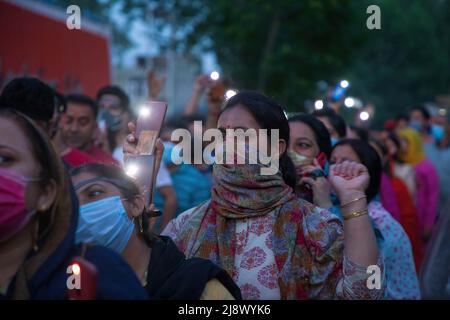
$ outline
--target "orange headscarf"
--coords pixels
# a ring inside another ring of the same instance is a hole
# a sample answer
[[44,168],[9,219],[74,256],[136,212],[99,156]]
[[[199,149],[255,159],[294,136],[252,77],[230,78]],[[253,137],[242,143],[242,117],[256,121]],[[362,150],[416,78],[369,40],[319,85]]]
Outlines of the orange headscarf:
[[407,150],[400,155],[400,157],[404,162],[412,165],[416,165],[425,159],[425,154],[424,152],[422,139],[420,135],[416,130],[410,128],[400,129],[399,133],[400,137],[406,140],[407,144]]

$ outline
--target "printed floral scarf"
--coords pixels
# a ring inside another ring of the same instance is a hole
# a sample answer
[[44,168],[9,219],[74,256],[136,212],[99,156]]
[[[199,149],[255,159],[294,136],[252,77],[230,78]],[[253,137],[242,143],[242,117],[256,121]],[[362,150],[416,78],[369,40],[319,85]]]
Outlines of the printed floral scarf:
[[[319,225],[310,225],[304,220],[320,219],[317,212],[312,215],[314,207],[309,203],[296,197],[290,187],[286,185],[280,173],[273,175],[260,175],[261,165],[246,165],[230,167],[215,164],[214,169],[214,178],[211,201],[197,207],[178,235],[176,241],[181,250],[185,252],[188,258],[194,256],[209,259],[217,263],[234,277],[236,272],[234,261],[236,250],[236,220],[262,216],[272,212],[276,213],[273,237],[273,250],[279,273],[279,286],[282,299],[304,299],[314,297],[333,298],[337,282],[342,273],[342,229],[342,225],[334,219],[328,227],[326,221],[316,221]],[[318,274],[320,279],[315,279],[311,274]]]

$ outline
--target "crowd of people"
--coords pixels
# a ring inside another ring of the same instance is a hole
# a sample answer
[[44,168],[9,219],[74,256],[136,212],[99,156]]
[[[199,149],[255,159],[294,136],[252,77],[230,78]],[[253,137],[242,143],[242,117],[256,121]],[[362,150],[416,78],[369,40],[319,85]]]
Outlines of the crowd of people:
[[[80,94],[62,95],[37,78],[16,78],[5,85],[0,95],[0,299],[67,299],[71,297],[67,269],[76,258],[82,258],[95,270],[88,296],[97,299],[230,299],[422,299],[420,272],[450,192],[450,126],[444,117],[435,117],[423,106],[412,107],[408,114],[387,120],[382,131],[368,130],[347,124],[337,110],[327,106],[310,114],[296,113],[288,117],[280,104],[260,92],[242,91],[229,98],[206,76],[199,76],[183,114],[166,120],[155,149],[157,173],[152,204],[148,206],[137,181],[125,173],[126,160],[137,154],[136,117],[128,95],[119,86],[109,85],[99,89],[95,98]],[[202,121],[204,130],[215,127],[224,132],[233,128],[278,131],[278,173],[266,176],[260,173],[263,163],[226,164],[180,163],[173,161],[177,143],[172,138],[173,131],[181,127],[193,133],[195,121]],[[152,78],[149,100],[157,100],[162,85]],[[199,112],[200,100],[205,93],[206,115]],[[157,208],[163,213],[160,217],[155,214]]]

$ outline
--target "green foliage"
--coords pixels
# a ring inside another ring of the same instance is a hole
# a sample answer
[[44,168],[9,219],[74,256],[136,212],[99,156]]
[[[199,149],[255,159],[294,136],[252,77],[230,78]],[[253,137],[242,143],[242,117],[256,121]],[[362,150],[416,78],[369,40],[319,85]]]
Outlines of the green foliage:
[[433,101],[436,94],[450,93],[450,2],[445,0],[399,0],[393,1],[385,0],[375,2],[380,6],[382,15],[382,29],[377,31],[366,31],[367,39],[363,48],[355,53],[355,60],[350,71],[353,84],[352,93],[374,102],[377,108],[375,123],[380,125],[383,120],[398,113],[406,111],[411,105],[427,101]]
[[[359,97],[366,102],[373,102],[376,107],[376,124],[380,124],[383,119],[405,110],[412,104],[430,100],[437,94],[448,93],[450,88],[450,0],[246,0],[95,0],[78,1],[108,19],[108,8],[115,3],[120,3],[123,13],[132,21],[137,18],[151,23],[162,49],[171,47],[181,51],[201,52],[207,50],[215,52],[224,73],[238,89],[256,89],[261,90],[280,101],[291,111],[301,111],[305,99],[317,98],[317,81],[323,80],[332,85],[344,78],[351,80],[352,86],[349,93]],[[381,7],[381,30],[370,30],[366,29],[367,7],[375,3]],[[122,37],[122,44],[127,45],[123,33],[118,32]],[[72,0],[57,0],[68,4]]]
[[320,80],[328,80],[330,76],[337,77],[345,71],[346,66],[350,61],[350,54],[361,42],[359,35],[354,32],[353,27],[357,18],[351,8],[351,1],[284,0],[272,1],[257,0],[251,1],[232,1],[196,1],[203,2],[202,10],[198,11],[186,9],[187,4],[178,6],[180,14],[184,15],[188,11],[195,14],[191,19],[190,33],[185,37],[188,45],[199,45],[216,53],[223,71],[238,88],[258,89],[279,100],[291,110],[299,110],[306,98],[310,98],[315,89],[316,82]]

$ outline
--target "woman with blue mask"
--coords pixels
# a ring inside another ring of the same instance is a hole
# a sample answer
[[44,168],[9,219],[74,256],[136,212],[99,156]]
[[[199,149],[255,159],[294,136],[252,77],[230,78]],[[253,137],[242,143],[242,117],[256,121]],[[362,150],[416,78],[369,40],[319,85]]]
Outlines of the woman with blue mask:
[[215,299],[240,299],[239,289],[225,271],[207,260],[197,258],[191,259],[186,259],[169,238],[155,235],[150,231],[149,219],[152,215],[152,205],[149,210],[144,208],[144,199],[137,185],[132,178],[126,175],[123,170],[117,167],[99,164],[90,164],[76,168],[71,171],[72,180],[81,205],[76,236],[76,241],[101,245],[111,249],[122,255],[134,271],[152,299],[176,299],[180,300]]

